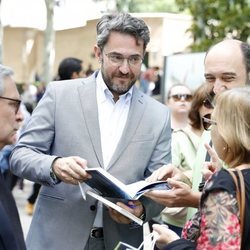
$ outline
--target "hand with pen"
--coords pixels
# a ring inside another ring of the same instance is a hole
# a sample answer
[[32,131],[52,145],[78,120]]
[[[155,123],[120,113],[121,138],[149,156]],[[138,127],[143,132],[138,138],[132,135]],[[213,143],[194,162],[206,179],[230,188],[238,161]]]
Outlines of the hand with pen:
[[[128,203],[126,204],[121,202],[117,202],[116,205],[117,205],[128,211],[136,216],[136,217],[141,218],[144,213],[145,213],[144,208],[142,204],[139,200],[134,200],[132,201],[128,201]],[[132,221],[117,211],[111,208],[109,208],[109,213],[112,218],[112,219],[118,223],[125,224],[130,224]]]

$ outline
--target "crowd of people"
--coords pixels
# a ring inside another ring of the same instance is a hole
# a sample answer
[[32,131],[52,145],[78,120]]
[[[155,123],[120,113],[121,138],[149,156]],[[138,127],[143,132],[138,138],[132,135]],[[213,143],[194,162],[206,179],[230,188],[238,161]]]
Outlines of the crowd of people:
[[[140,79],[157,82],[158,67],[141,73],[143,59],[150,39],[149,28],[142,19],[134,17],[126,13],[103,15],[97,24],[97,42],[94,48],[95,55],[100,64],[100,69],[93,71],[90,66],[88,77],[83,77],[82,60],[68,57],[59,64],[58,77],[48,85],[24,127],[24,116],[21,109],[21,97],[17,90],[13,77],[13,70],[0,64],[0,150],[7,145],[15,145],[8,153],[8,171],[20,178],[30,180],[40,187],[33,200],[28,199],[31,208],[32,220],[27,237],[25,242],[15,201],[4,177],[4,168],[0,172],[0,249],[12,250],[21,249],[59,249],[110,250],[115,248],[120,241],[136,248],[143,242],[143,228],[113,209],[107,208],[90,196],[82,197],[88,188],[84,181],[92,177],[84,170],[94,167],[103,168],[124,183],[129,184],[145,179],[149,182],[159,180],[167,180],[171,190],[156,190],[148,192],[135,201],[118,200],[117,204],[145,222],[150,223],[156,242],[155,249],[250,249],[249,232],[250,177],[250,86],[250,46],[242,41],[231,39],[226,39],[212,46],[207,52],[204,63],[205,80],[196,91],[183,84],[175,84],[169,89],[166,103],[162,104],[150,96],[147,91],[137,89],[136,82]],[[20,136],[16,133],[22,128]],[[235,174],[235,180],[231,174]]]

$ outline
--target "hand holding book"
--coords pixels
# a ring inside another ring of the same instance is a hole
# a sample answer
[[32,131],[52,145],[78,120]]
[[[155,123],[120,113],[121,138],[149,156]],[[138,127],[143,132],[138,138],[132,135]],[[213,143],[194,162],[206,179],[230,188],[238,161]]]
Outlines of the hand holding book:
[[[143,219],[139,218],[142,213],[143,205],[137,205],[138,199],[147,192],[153,190],[167,190],[171,189],[167,182],[168,181],[164,181],[148,182],[143,180],[127,185],[124,184],[102,168],[89,168],[85,171],[93,177],[84,182],[94,190],[87,191],[87,194],[91,196],[104,204],[104,205],[117,211],[118,212],[111,211],[111,217],[113,212],[113,219],[121,223],[127,223],[130,222],[122,217],[125,216],[140,225],[144,224],[143,223]],[[123,202],[116,203],[120,200]]]
[[102,168],[90,168],[85,171],[93,177],[85,181],[85,183],[95,190],[99,194],[104,197],[117,198],[131,200],[136,200],[140,198],[143,194],[151,190],[167,190],[171,189],[166,180],[162,181],[148,182],[143,180],[127,185],[126,185],[113,176]]

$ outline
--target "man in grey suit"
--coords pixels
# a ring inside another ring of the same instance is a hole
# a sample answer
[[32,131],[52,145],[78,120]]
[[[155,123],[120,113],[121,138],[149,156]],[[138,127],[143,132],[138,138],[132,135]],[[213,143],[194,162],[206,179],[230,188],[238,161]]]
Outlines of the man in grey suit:
[[[171,140],[170,115],[167,107],[140,92],[134,85],[139,76],[142,62],[149,39],[149,29],[143,21],[128,14],[121,13],[116,15],[104,15],[97,24],[97,44],[94,48],[95,54],[100,63],[100,69],[87,79],[80,79],[56,82],[50,83],[44,96],[33,113],[31,120],[11,156],[11,168],[14,173],[25,178],[43,185],[40,192],[27,239],[27,248],[39,250],[50,249],[56,250],[105,249],[112,250],[120,240],[136,247],[143,241],[143,227],[133,227],[131,221],[117,212],[100,206],[95,199],[88,196],[83,200],[77,183],[82,182],[82,186],[85,190],[89,187],[83,181],[90,177],[84,169],[94,167],[101,167],[126,184],[132,183],[144,179],[161,166],[171,161]],[[153,202],[144,196],[134,208],[122,203],[118,204],[138,217],[143,218],[145,222],[157,215],[164,207]]]

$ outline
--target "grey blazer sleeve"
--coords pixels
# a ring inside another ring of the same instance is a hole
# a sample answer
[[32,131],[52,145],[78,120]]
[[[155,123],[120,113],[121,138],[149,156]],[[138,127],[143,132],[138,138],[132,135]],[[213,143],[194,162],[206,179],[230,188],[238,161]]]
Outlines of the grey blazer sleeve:
[[20,138],[18,143],[14,149],[11,155],[10,160],[10,167],[12,172],[17,175],[35,182],[38,182],[44,185],[52,185],[52,181],[49,174],[50,167],[52,163],[57,156],[53,155],[50,155],[52,143],[55,135],[54,128],[54,114],[55,110],[54,93],[53,89],[48,85],[49,91],[46,91],[45,95],[40,102],[34,111],[32,117],[30,121],[27,125],[26,129]]

